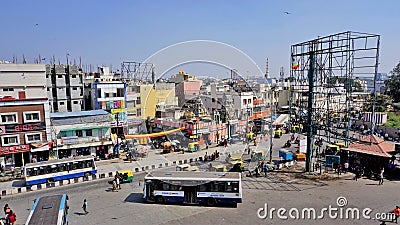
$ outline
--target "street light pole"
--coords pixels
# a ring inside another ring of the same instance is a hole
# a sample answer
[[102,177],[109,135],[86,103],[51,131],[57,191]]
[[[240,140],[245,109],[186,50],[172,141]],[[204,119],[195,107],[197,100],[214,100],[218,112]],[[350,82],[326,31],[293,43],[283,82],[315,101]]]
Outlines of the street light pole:
[[273,106],[274,102],[273,104],[274,96],[274,90],[272,89],[274,89],[271,85],[271,96],[270,100],[271,98],[270,111],[270,150],[269,154],[270,152],[270,157],[269,161],[271,164],[272,160],[272,156],[273,140]]

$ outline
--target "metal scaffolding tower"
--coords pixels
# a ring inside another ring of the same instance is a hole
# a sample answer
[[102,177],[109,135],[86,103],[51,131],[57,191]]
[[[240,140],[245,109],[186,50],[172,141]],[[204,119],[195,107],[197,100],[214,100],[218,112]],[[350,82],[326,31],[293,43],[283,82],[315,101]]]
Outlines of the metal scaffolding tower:
[[122,78],[127,80],[132,83],[145,82],[150,82],[154,84],[156,83],[155,74],[155,68],[154,64],[150,63],[129,62],[123,62],[121,66],[121,76]]
[[[360,84],[359,79],[373,79],[373,101],[375,98],[375,82],[378,68],[380,35],[371,34],[348,31],[348,32],[339,33],[296,44],[291,46],[291,63],[290,80],[291,84],[290,101],[290,114],[295,116],[291,122],[303,124],[307,134],[306,171],[311,171],[312,157],[312,145],[315,137],[323,138],[330,143],[333,140],[343,140],[347,146],[349,142],[350,112],[353,106],[353,93],[360,90]],[[339,115],[347,115],[347,119],[341,121],[344,126],[339,128],[332,126],[331,122]],[[373,118],[375,113],[373,108]],[[339,129],[344,132],[338,132]]]

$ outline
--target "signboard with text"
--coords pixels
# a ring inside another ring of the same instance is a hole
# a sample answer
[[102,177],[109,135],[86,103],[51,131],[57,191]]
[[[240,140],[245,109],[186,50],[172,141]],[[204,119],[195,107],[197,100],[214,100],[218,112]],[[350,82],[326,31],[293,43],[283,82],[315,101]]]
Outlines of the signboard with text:
[[9,133],[20,132],[29,131],[44,130],[46,127],[44,122],[38,122],[40,123],[35,123],[17,124],[9,124],[4,126],[5,128],[5,132],[3,133]]
[[0,147],[0,155],[11,154],[23,152],[29,152],[30,148],[30,145],[20,145],[16,146],[12,146],[4,147]]

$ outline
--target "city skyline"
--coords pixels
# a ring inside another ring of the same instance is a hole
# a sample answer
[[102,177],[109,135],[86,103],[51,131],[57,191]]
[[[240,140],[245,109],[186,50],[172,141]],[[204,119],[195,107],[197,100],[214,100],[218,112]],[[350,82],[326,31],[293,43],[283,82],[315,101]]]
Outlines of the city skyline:
[[[272,77],[279,77],[280,67],[284,66],[284,72],[288,75],[290,63],[290,45],[347,30],[372,33],[381,35],[381,44],[379,72],[387,73],[400,61],[396,56],[397,32],[391,25],[400,18],[395,10],[399,4],[395,1],[379,2],[379,5],[367,4],[363,1],[339,1],[323,7],[318,1],[295,2],[291,1],[269,2],[258,2],[220,1],[216,3],[209,1],[196,2],[174,1],[165,2],[159,1],[144,2],[138,1],[127,1],[111,4],[105,1],[73,1],[63,2],[43,1],[39,2],[15,1],[1,3],[7,9],[0,17],[3,22],[3,28],[7,33],[1,36],[2,50],[0,60],[11,60],[15,56],[20,64],[24,55],[28,63],[33,63],[35,58],[45,58],[42,63],[50,63],[49,59],[55,56],[55,63],[65,63],[67,54],[71,62],[81,59],[85,65],[91,64],[95,71],[97,65],[111,66],[118,69],[123,61],[133,61],[142,62],[161,49],[182,42],[196,40],[208,40],[220,42],[230,45],[244,52],[265,72],[265,60],[269,58],[269,69]],[[188,73],[202,75],[227,74],[228,70],[215,65],[206,67],[185,65],[177,68],[189,69]],[[254,74],[242,74],[248,76]]]

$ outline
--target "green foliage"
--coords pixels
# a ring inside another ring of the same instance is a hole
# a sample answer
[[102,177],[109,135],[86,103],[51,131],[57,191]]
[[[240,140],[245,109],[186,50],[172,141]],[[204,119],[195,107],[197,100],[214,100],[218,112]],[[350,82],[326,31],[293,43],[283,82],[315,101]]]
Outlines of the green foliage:
[[399,128],[400,128],[400,115],[398,112],[397,114],[393,112],[389,112],[388,115],[388,119],[386,123],[383,125],[386,127]]
[[[375,111],[378,112],[386,112],[388,107],[388,106],[392,104],[391,98],[389,96],[383,95],[378,95],[376,98]],[[367,111],[372,112],[373,99],[371,98],[370,102],[367,102],[365,106],[364,105],[364,110]]]
[[386,94],[390,95],[394,100],[396,102],[400,102],[400,61],[393,69],[390,73],[391,73],[391,75],[389,79],[385,81],[386,90]]

